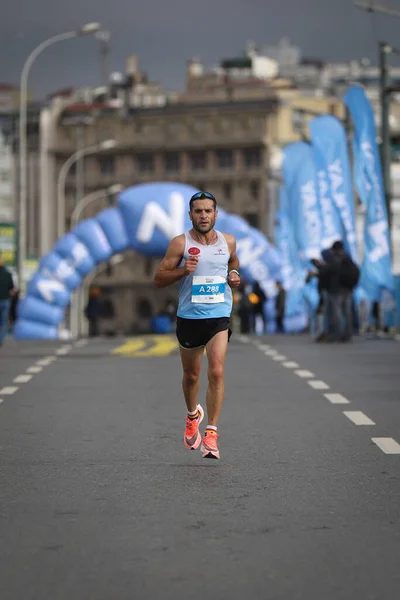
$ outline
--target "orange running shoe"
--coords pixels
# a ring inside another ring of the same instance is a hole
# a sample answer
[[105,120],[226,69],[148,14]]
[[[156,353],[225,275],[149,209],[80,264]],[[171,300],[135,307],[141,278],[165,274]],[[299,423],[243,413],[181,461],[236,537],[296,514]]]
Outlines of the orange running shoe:
[[219,450],[217,444],[218,434],[215,430],[207,429],[203,437],[201,448],[202,453],[203,451],[202,457],[205,458],[220,459],[220,455]]
[[199,427],[204,417],[204,411],[200,404],[198,404],[197,408],[199,415],[197,419],[190,419],[188,415],[186,417],[186,424],[184,438],[184,444],[186,448],[193,450],[197,449],[200,445],[201,441],[201,435],[199,432]]

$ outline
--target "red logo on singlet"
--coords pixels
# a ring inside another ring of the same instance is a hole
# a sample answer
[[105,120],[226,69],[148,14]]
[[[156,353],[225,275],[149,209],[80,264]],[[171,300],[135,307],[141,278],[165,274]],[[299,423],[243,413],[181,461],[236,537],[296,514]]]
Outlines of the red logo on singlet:
[[200,254],[200,249],[196,247],[192,247],[188,249],[188,253],[193,256]]

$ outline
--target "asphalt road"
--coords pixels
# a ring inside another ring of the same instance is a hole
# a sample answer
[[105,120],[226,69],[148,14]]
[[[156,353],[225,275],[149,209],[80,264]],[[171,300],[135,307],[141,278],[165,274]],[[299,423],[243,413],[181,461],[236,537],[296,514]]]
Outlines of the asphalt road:
[[[223,600],[377,600],[400,597],[400,405],[399,342],[360,339],[349,345],[315,345],[306,337],[232,338],[226,364],[226,398],[220,423],[220,461],[202,460],[200,452],[188,452],[183,446],[184,407],[180,387],[181,371],[174,338],[94,340],[84,345],[44,342],[7,342],[0,353],[0,600],[203,600],[208,597]],[[206,380],[204,368],[201,392],[203,406]]]

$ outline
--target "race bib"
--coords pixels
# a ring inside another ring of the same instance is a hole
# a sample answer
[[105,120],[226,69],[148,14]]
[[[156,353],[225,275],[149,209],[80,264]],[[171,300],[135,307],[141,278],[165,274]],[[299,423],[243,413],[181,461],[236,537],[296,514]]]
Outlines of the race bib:
[[206,276],[193,276],[192,291],[192,303],[220,303],[224,302],[224,297],[226,282],[226,278],[219,276],[210,277]]

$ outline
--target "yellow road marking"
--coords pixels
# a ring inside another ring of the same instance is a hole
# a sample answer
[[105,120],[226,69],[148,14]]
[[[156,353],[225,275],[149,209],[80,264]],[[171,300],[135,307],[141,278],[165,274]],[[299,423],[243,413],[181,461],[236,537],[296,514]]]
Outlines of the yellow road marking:
[[139,357],[162,356],[166,356],[171,354],[179,346],[175,336],[169,335],[150,335],[144,337],[128,339],[123,345],[112,350],[112,354],[128,357]]
[[110,353],[125,356],[134,355],[135,352],[141,349],[146,346],[146,341],[142,338],[136,338],[134,339],[128,339],[123,345],[116,348],[111,351]]

